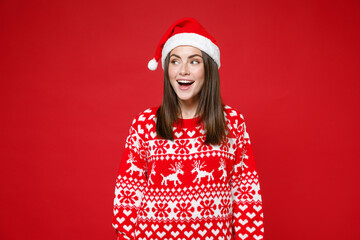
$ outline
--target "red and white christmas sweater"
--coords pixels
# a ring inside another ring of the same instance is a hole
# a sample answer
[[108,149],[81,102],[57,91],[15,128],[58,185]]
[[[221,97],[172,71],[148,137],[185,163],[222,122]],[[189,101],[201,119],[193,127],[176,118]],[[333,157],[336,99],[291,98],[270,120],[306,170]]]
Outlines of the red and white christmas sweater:
[[173,124],[174,140],[167,140],[156,137],[156,112],[158,108],[150,108],[140,113],[134,119],[130,128],[119,170],[115,189],[113,226],[116,230],[119,239],[154,240],[160,239],[169,240],[228,240],[263,239],[264,233],[262,203],[259,180],[253,155],[249,137],[243,117],[238,111],[226,105],[224,113],[229,130],[225,141],[218,145],[204,145],[205,131],[203,125],[197,123],[198,118],[188,119],[179,119],[178,124]]

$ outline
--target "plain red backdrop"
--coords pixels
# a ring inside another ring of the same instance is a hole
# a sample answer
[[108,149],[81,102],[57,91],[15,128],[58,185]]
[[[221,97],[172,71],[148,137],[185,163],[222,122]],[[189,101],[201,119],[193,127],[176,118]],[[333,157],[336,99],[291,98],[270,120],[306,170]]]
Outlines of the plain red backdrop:
[[161,69],[151,73],[147,68],[147,63],[153,56],[158,42],[171,23],[179,18],[187,16],[195,17],[218,41],[221,51],[221,83],[224,102],[242,112],[248,125],[260,178],[264,205],[266,240],[360,239],[359,226],[359,129],[360,3],[355,0],[322,1],[318,0],[292,1],[262,0],[218,1],[123,1],[119,0],[101,1],[39,1],[1,0],[0,5],[0,59],[1,99],[0,235],[1,240],[28,239],[95,239],[116,239],[111,225],[113,194],[116,175],[129,127],[134,116],[144,109],[161,104],[163,82]]

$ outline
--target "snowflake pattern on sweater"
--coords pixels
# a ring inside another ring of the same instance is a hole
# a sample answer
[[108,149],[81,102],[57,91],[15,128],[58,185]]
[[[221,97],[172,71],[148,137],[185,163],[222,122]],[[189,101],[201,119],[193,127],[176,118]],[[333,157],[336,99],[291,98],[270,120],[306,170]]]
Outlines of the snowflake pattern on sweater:
[[263,239],[264,235],[262,201],[260,190],[260,185],[249,137],[243,117],[237,110],[226,105],[224,114],[228,128],[226,140],[218,145],[205,145],[205,131],[203,125],[197,123],[198,118],[190,119],[179,119],[178,124],[173,123],[174,141],[157,138],[156,131],[156,112],[158,108],[150,108],[142,112],[134,119],[130,128],[120,166],[115,188],[113,227],[117,230],[118,239],[155,240],[159,239],[170,240],[217,240],[228,240]]

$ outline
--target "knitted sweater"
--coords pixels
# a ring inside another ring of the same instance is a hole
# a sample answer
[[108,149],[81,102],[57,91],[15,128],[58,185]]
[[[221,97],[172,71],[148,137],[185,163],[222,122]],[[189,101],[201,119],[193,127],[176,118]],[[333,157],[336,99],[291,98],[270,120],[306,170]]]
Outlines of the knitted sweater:
[[133,120],[127,139],[116,182],[113,215],[113,226],[116,230],[119,239],[154,240],[160,239],[169,240],[228,240],[263,239],[264,230],[263,225],[262,199],[260,193],[260,185],[249,137],[243,117],[238,111],[226,105],[224,114],[228,128],[226,141],[218,145],[204,145],[205,131],[203,125],[197,123],[198,118],[188,119],[179,119],[178,124],[173,123],[174,141],[158,138],[156,134],[156,112],[158,108],[150,108],[142,112]]

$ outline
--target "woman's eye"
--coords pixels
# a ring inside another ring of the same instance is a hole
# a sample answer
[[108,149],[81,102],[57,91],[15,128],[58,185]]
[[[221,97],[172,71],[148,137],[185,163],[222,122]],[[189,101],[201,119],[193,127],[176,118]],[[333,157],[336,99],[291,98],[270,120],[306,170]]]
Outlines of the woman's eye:
[[172,60],[171,63],[174,64],[179,64],[178,60]]
[[201,63],[197,60],[192,60],[191,63],[194,64],[198,64]]

